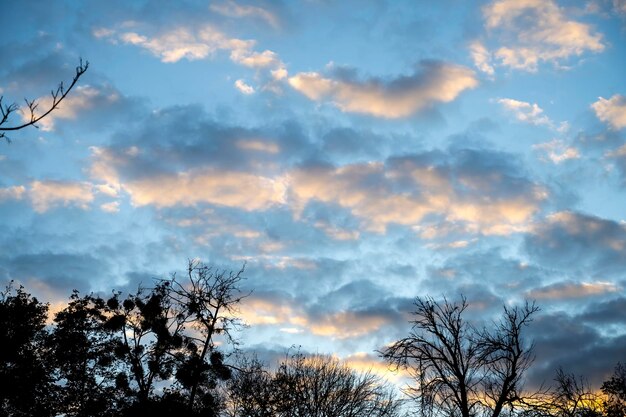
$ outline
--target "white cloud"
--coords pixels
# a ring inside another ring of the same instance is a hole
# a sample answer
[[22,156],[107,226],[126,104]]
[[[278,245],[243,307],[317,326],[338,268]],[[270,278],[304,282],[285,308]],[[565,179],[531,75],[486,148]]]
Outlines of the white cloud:
[[[469,168],[429,163],[421,158],[374,163],[358,163],[335,167],[321,166],[297,168],[272,176],[207,167],[172,173],[124,179],[123,171],[129,170],[137,175],[133,168],[134,158],[128,154],[114,155],[105,149],[94,149],[94,158],[91,173],[95,180],[111,185],[112,190],[120,190],[130,195],[131,203],[136,206],[152,205],[158,208],[207,204],[237,208],[248,211],[268,210],[274,208],[290,208],[296,221],[302,219],[303,210],[312,201],[342,207],[361,222],[353,231],[317,220],[314,225],[336,240],[358,239],[360,230],[384,232],[388,225],[420,226],[423,222],[459,225],[457,229],[469,234],[504,235],[525,230],[547,196],[547,192],[544,187],[498,170],[492,173],[478,175]],[[235,146],[245,152],[273,154],[281,151],[274,143],[259,139],[237,139]],[[469,154],[471,158],[494,157]]]
[[578,149],[574,147],[567,146],[562,140],[555,139],[549,142],[533,145],[532,148],[544,152],[549,160],[556,164],[560,164],[562,162],[573,159],[580,159],[580,154]]
[[232,51],[230,56],[233,61],[244,66],[257,69],[262,68],[278,68],[283,65],[278,56],[275,52],[268,50],[261,52],[256,52],[249,49],[241,48],[243,49],[236,49]]
[[486,47],[480,41],[475,41],[470,44],[470,54],[473,60],[475,66],[481,71],[493,77],[495,71],[492,62],[492,58],[491,54]]
[[252,295],[243,301],[240,308],[240,316],[247,325],[275,325],[294,333],[299,333],[306,329],[310,333],[317,336],[341,339],[360,337],[378,330],[390,322],[391,318],[383,314],[364,312],[343,311],[326,313],[314,316],[294,303],[287,300]]
[[205,58],[211,53],[218,49],[220,44],[213,44],[197,39],[195,35],[191,33],[185,28],[180,28],[156,37],[150,38],[138,34],[134,32],[127,32],[120,35],[120,40],[125,43],[141,47],[148,50],[154,55],[160,58],[162,62],[169,63],[176,62],[182,59],[193,60],[197,60]]
[[253,94],[255,91],[253,87],[247,84],[243,81],[243,80],[240,79],[236,80],[234,84],[235,86],[242,94],[249,95]]
[[211,10],[224,16],[236,18],[243,18],[248,17],[257,18],[265,21],[270,25],[274,27],[279,27],[279,20],[275,15],[267,10],[260,7],[248,5],[244,6],[237,4],[234,0],[229,0],[219,4],[211,4],[210,7]]
[[35,211],[39,213],[43,213],[51,208],[58,206],[75,206],[86,210],[94,199],[92,184],[80,182],[50,181],[35,181],[30,184],[30,188],[28,193]]
[[[152,35],[142,35],[135,31],[123,31],[119,32],[113,29],[101,28],[94,31],[94,36],[101,38],[106,38],[115,43],[119,41],[146,49],[165,63],[174,63],[184,59],[191,61],[205,59],[220,50],[230,52],[230,59],[237,64],[256,69],[268,68],[276,70],[285,67],[275,52],[268,50],[258,52],[253,49],[256,44],[256,40],[245,40],[229,37],[211,25],[205,25],[197,30],[187,27],[179,27]],[[132,24],[133,29],[138,24]]]
[[21,200],[26,190],[24,186],[12,186],[10,187],[0,188],[0,202],[7,200]]
[[295,89],[310,99],[316,101],[329,101],[343,111],[368,114],[373,116],[392,119],[406,117],[411,115],[431,106],[436,103],[449,102],[455,99],[462,91],[476,87],[478,82],[473,71],[465,67],[455,65],[431,62],[422,64],[421,71],[408,76],[401,76],[387,82],[377,79],[371,79],[363,81],[341,78],[331,78],[325,77],[315,72],[299,73],[289,79],[289,84]]
[[513,114],[517,120],[537,126],[545,126],[555,130],[562,131],[567,129],[569,125],[565,122],[561,123],[558,127],[552,120],[545,115],[543,109],[539,107],[536,103],[530,103],[508,98],[497,99],[497,102],[502,105],[505,109]]
[[[458,178],[452,179],[446,171],[408,162],[397,167],[387,167],[380,163],[354,164],[336,168],[318,168],[291,172],[289,182],[297,217],[299,212],[309,201],[318,201],[335,204],[349,210],[362,221],[366,229],[376,232],[384,232],[389,224],[412,226],[420,225],[428,215],[440,216],[443,221],[464,224],[467,232],[497,235],[504,235],[526,229],[533,214],[538,211],[540,203],[546,198],[546,192],[539,186],[532,186],[511,196],[498,196],[499,187],[504,187],[501,176],[485,182],[470,175],[459,174]],[[411,193],[396,190],[402,184],[411,184],[411,189],[420,191]],[[463,184],[460,190],[458,184]]]
[[283,67],[282,67],[275,70],[272,70],[271,73],[272,77],[276,80],[281,80],[287,77],[289,75],[288,74],[287,70]]
[[284,203],[285,195],[285,184],[279,179],[273,179],[243,172],[203,169],[174,174],[129,181],[123,184],[123,188],[130,194],[132,203],[137,206],[152,205],[159,207],[169,207],[179,205],[190,206],[199,203],[207,203],[240,208],[244,210],[263,210],[275,205]]
[[110,213],[114,213],[119,212],[119,202],[117,201],[113,201],[115,202],[111,202],[103,204],[99,207],[105,212]]
[[562,8],[552,0],[496,0],[483,8],[486,28],[492,32],[496,31],[502,45],[491,52],[501,65],[516,69],[535,72],[541,62],[549,62],[558,66],[564,61],[572,57],[579,56],[586,52],[602,52],[605,47],[600,33],[594,31],[590,25],[569,19]]
[[609,124],[614,129],[618,130],[626,127],[626,97],[622,95],[616,94],[609,99],[606,99],[602,97],[599,97],[598,101],[594,102],[591,106],[599,120]]

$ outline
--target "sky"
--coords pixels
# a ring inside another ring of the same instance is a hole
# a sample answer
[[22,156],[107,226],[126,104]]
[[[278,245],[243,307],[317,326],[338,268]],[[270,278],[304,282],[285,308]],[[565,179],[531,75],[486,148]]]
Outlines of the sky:
[[60,108],[35,127],[9,134],[12,143],[0,143],[0,284],[16,281],[58,310],[74,289],[108,295],[113,290],[130,291],[185,268],[189,259],[198,259],[219,269],[238,270],[245,264],[243,289],[253,291],[240,307],[240,317],[250,326],[237,333],[242,348],[268,358],[283,356],[292,345],[305,352],[334,354],[359,368],[386,371],[375,350],[407,335],[415,296],[469,300],[469,319],[491,323],[508,306],[534,299],[541,309],[526,334],[535,344],[536,361],[528,375],[531,386],[551,380],[558,365],[599,385],[626,356],[626,4],[624,0],[584,0],[404,1],[396,0],[208,1],[21,1],[2,4],[0,50],[0,92],[8,102],[39,98],[43,109],[51,88],[70,81],[81,56],[90,67]]

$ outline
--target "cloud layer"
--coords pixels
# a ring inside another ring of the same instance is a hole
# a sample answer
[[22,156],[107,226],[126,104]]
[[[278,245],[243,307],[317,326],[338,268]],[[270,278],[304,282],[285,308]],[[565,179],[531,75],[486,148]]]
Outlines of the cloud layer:
[[413,74],[394,78],[387,80],[376,78],[360,80],[350,76],[335,76],[328,77],[316,72],[298,73],[289,78],[289,84],[295,89],[311,100],[321,102],[330,102],[344,112],[362,113],[384,118],[392,119],[406,117],[428,108],[437,103],[444,103],[452,101],[463,91],[477,86],[478,82],[470,68],[437,62],[422,62]]

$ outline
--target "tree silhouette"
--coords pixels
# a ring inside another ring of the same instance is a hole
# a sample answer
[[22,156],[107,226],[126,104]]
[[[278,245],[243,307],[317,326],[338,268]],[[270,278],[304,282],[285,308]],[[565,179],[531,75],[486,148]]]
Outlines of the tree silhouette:
[[225,409],[226,414],[230,417],[246,416],[247,417],[273,417],[277,416],[278,403],[278,393],[273,378],[273,374],[263,366],[263,364],[256,358],[251,358],[242,357],[237,365],[237,369],[228,383],[227,388],[227,403]]
[[48,305],[40,302],[25,291],[23,287],[13,288],[12,283],[4,291],[0,292],[0,381],[4,381],[0,390],[0,415],[9,416],[50,416],[54,415],[53,407],[56,402],[55,393],[50,372],[45,359],[46,353],[45,343],[46,335],[45,326],[47,317]]
[[602,392],[608,397],[605,404],[606,414],[609,417],[621,417],[626,416],[626,367],[623,363],[618,363],[614,371],[614,374],[606,381],[602,384]]
[[200,400],[202,410],[218,408],[216,399],[211,393],[219,380],[230,379],[230,369],[224,363],[224,355],[216,349],[216,336],[223,337],[227,342],[235,343],[231,331],[239,325],[239,320],[236,316],[238,304],[249,294],[242,292],[239,286],[242,280],[243,268],[236,273],[216,270],[198,261],[190,260],[188,263],[187,274],[182,281],[174,274],[170,280],[163,283],[168,289],[167,295],[170,302],[177,307],[177,319],[181,324],[196,331],[186,333],[185,342],[188,352],[187,356],[180,365],[176,377],[185,389],[189,390],[188,407],[191,410],[198,408],[196,402]]
[[242,366],[229,385],[229,416],[266,417],[392,417],[399,415],[400,401],[396,399],[392,389],[372,373],[359,373],[330,356],[320,355],[307,356],[297,353],[287,357],[280,365],[275,373],[268,372],[255,360],[249,361]]
[[74,291],[66,308],[56,314],[54,321],[55,325],[48,339],[49,352],[47,360],[55,369],[55,381],[63,381],[59,386],[59,404],[57,411],[66,416],[114,415],[124,397],[115,384],[119,361],[114,354],[116,343],[113,332],[104,327],[107,320],[105,303],[103,299],[90,295],[80,297],[77,291]]
[[476,327],[462,317],[469,304],[464,297],[457,303],[446,301],[438,302],[430,298],[419,298],[415,300],[416,309],[413,313],[412,329],[408,337],[395,342],[380,353],[392,365],[406,369],[412,374],[416,384],[407,388],[407,394],[418,402],[421,415],[473,417],[478,415],[498,417],[505,407],[514,407],[521,397],[521,380],[532,361],[532,346],[524,341],[523,330],[538,309],[534,304],[511,308],[505,307],[502,318],[488,329]]
[[39,127],[36,124],[56,109],[67,96],[74,87],[80,78],[87,70],[89,65],[88,61],[83,62],[81,58],[79,64],[75,70],[75,75],[66,89],[63,82],[59,83],[56,89],[51,91],[51,104],[45,109],[38,111],[39,103],[35,100],[24,99],[25,101],[27,110],[22,112],[23,117],[21,123],[9,125],[12,115],[20,110],[20,106],[16,103],[6,104],[3,103],[4,96],[0,96],[0,139],[3,138],[10,142],[7,132],[20,130],[29,126]]
[[177,313],[174,306],[172,306],[167,295],[169,288],[164,282],[151,289],[140,288],[137,293],[128,295],[124,300],[120,300],[118,293],[102,304],[101,317],[105,318],[103,328],[113,333],[116,339],[113,351],[116,359],[120,361],[119,370],[115,378],[117,388],[126,392],[132,399],[133,407],[146,408],[154,400],[153,395],[156,384],[160,381],[166,381],[172,377],[183,349],[182,321],[176,319]]

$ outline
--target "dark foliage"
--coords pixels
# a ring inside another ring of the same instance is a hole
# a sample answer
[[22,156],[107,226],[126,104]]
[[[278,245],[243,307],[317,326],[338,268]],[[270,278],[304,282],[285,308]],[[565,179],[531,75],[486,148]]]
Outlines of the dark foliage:
[[602,392],[608,397],[605,403],[607,417],[622,417],[626,416],[626,366],[619,362],[614,371],[614,373],[609,380],[605,381],[602,386]]
[[107,320],[105,305],[102,299],[90,295],[82,297],[75,290],[67,307],[56,314],[54,321],[55,325],[49,335],[47,344],[49,348],[48,362],[53,366],[55,379],[62,382],[58,388],[60,400],[57,411],[70,416],[112,415],[119,407],[115,399],[120,397],[115,383],[116,371],[119,362],[114,352],[116,340],[106,326]]
[[47,304],[43,304],[26,292],[23,287],[15,288],[9,286],[0,295],[0,380],[2,384],[0,391],[0,414],[8,416],[39,416],[43,417],[54,415],[54,408],[57,401],[53,384],[53,376],[46,360],[48,351],[45,345],[46,335],[45,327],[48,309]]

